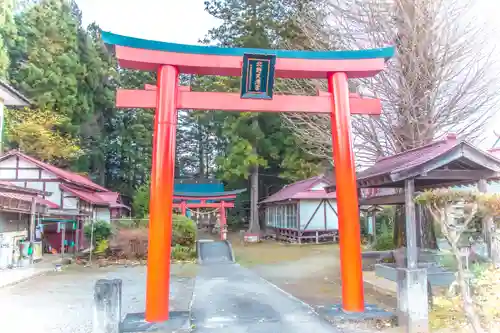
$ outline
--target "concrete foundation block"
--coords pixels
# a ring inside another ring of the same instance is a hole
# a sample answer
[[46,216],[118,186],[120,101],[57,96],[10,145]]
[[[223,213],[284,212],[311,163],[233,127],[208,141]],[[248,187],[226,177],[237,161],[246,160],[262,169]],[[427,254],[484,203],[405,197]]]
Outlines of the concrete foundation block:
[[191,332],[192,328],[189,311],[171,311],[169,314],[169,320],[164,322],[156,323],[150,323],[146,321],[144,313],[133,313],[127,314],[120,326],[120,333],[143,333],[147,332],[170,333],[186,333]]
[[96,282],[94,289],[94,308],[93,329],[93,333],[119,333],[120,329],[121,312],[122,302],[122,280],[118,279],[111,280],[101,279]]
[[383,309],[373,304],[365,304],[365,311],[353,313],[344,311],[341,304],[334,304],[336,305],[318,308],[318,312],[338,328],[345,329],[354,329],[371,330],[376,327],[377,328],[392,326],[395,324],[396,318],[394,314]]
[[407,333],[429,333],[429,309],[427,283],[427,270],[417,268],[413,269],[403,268],[397,268],[397,298],[398,306],[397,310],[398,326],[408,326]]

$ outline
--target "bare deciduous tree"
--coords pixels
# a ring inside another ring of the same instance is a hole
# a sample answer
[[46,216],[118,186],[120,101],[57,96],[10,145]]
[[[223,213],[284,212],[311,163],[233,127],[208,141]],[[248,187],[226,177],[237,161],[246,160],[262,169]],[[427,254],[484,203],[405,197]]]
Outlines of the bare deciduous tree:
[[[352,86],[363,95],[377,97],[383,102],[383,114],[379,117],[353,116],[353,124],[357,162],[362,165],[368,165],[378,158],[423,145],[448,132],[453,132],[464,138],[473,141],[481,138],[483,128],[498,100],[496,76],[492,68],[491,49],[487,48],[486,29],[472,16],[472,0],[322,0],[320,11],[309,11],[298,17],[304,32],[308,36],[307,45],[289,45],[290,48],[329,49],[358,49],[395,45],[397,50],[395,58],[389,61],[387,70],[372,79],[359,80]],[[304,146],[316,155],[329,158],[331,154],[330,120],[328,115],[311,116],[301,114],[283,115],[294,132],[304,142]],[[310,93],[313,87],[320,85],[326,91],[326,82],[300,82],[288,80],[280,87],[285,91]]]

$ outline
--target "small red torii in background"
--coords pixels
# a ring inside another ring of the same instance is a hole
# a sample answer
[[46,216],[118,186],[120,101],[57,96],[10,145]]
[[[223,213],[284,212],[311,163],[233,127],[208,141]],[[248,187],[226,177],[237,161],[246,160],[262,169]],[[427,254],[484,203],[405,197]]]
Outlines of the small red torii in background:
[[[363,286],[358,199],[350,117],[351,114],[379,115],[381,111],[381,102],[376,99],[366,99],[349,93],[348,78],[362,78],[374,76],[385,68],[385,63],[394,53],[394,47],[354,51],[303,51],[225,48],[168,43],[141,39],[102,32],[102,38],[106,44],[113,46],[120,67],[148,71],[156,71],[158,76],[156,89],[148,85],[145,90],[117,90],[116,107],[131,108],[156,108],[153,145],[146,306],[146,321],[159,322],[168,320],[169,313],[170,251],[172,222],[177,112],[178,109],[267,112],[321,113],[330,114],[336,179],[342,288],[342,309],[348,312],[363,312],[365,307]],[[179,73],[202,75],[241,76],[241,93],[193,92],[189,87],[179,86]],[[312,96],[273,95],[274,78],[327,79],[329,91]]]

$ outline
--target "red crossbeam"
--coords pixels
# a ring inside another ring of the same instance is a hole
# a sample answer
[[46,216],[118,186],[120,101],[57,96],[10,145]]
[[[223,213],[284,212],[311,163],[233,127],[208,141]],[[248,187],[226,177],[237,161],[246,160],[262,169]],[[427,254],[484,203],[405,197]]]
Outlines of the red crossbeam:
[[[221,203],[186,203],[184,207],[192,209],[199,208],[219,208],[221,207]],[[226,208],[234,208],[234,203],[223,202],[223,207]],[[180,209],[182,208],[182,204],[174,203],[172,207]]]
[[[273,100],[241,99],[239,94],[235,93],[207,92],[192,92],[189,87],[180,86],[177,102],[177,109],[206,110],[239,111],[258,112],[276,112],[309,113],[315,114],[324,113],[330,113],[331,107],[331,94],[327,92],[322,92],[317,96],[274,95]],[[122,108],[156,108],[156,90],[149,85],[143,90],[136,90],[118,89],[116,99],[116,106]],[[351,94],[349,99],[351,114],[381,115],[381,103],[379,99],[361,98],[355,94]]]
[[236,195],[232,194],[228,194],[230,195],[211,196],[204,197],[186,196],[178,196],[174,195],[174,200],[201,200],[203,201],[208,200],[212,200],[231,199],[236,199]]

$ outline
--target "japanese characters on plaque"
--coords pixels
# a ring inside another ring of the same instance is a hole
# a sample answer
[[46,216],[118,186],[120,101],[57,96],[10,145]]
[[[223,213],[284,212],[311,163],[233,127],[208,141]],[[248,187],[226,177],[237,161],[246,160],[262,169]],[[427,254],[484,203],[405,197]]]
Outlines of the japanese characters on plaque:
[[271,55],[244,54],[241,79],[241,98],[252,99],[272,99],[273,95],[273,91],[275,71],[276,55]]

